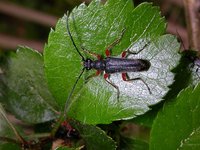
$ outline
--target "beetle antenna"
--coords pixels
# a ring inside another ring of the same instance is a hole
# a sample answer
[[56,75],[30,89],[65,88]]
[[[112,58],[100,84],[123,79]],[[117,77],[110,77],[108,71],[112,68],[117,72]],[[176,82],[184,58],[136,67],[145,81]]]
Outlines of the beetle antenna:
[[85,69],[86,68],[83,68],[80,74],[76,80],[69,95],[66,101],[65,106],[64,113],[64,117],[66,120],[66,114],[68,111],[71,105],[70,99],[74,91],[77,84]]
[[84,62],[85,59],[81,53],[80,52],[75,43],[70,31],[69,26],[68,17],[69,19],[69,13],[67,10],[67,16],[66,21],[67,27],[67,31],[71,40],[73,44],[73,45],[78,53],[81,57]]

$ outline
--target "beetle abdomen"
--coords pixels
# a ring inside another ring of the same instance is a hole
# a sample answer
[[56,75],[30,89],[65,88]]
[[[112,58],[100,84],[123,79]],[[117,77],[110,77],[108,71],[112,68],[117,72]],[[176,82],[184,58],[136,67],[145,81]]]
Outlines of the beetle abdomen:
[[135,72],[144,71],[148,70],[150,66],[150,62],[146,60],[140,59],[135,59],[119,58],[107,57],[105,60],[106,67],[105,72],[108,73],[126,72]]

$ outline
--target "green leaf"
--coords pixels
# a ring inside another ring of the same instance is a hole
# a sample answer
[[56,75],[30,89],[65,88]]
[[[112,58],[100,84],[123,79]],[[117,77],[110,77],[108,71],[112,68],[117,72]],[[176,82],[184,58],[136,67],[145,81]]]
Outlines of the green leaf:
[[56,150],[82,150],[84,146],[83,147],[73,148],[69,147],[71,148],[65,146],[61,146],[61,147],[56,148]]
[[200,123],[199,115],[200,113],[200,99],[199,95],[200,91],[200,85],[199,85],[194,89],[190,87],[182,91],[178,96],[178,97],[171,102],[165,104],[163,109],[159,112],[157,117],[155,121],[154,122],[151,133],[150,145],[150,149],[164,149],[162,150],[169,149],[199,149],[200,147],[199,143],[200,139],[199,133]]
[[156,109],[157,110],[153,110],[155,109],[151,110],[144,114],[136,117],[130,120],[129,121],[134,123],[140,125],[151,128],[154,120],[157,114],[158,110]]
[[200,81],[200,58],[198,57],[198,53],[195,51],[188,51],[184,52],[184,55],[189,62],[190,62],[187,69],[191,72],[191,77],[189,81],[190,85],[196,86]]
[[18,145],[17,144],[4,141],[3,140],[3,139],[7,140],[6,138],[12,139],[13,141],[17,142],[17,138],[18,134],[16,130],[9,120],[8,119],[4,110],[1,104],[0,105],[0,149],[4,149],[9,150],[16,149],[16,150],[20,149]]
[[120,147],[121,145],[120,149],[123,150],[148,150],[149,148],[149,146],[147,142],[137,139],[127,138],[122,138],[121,140]]
[[[145,84],[139,80],[129,83],[122,81],[120,73],[114,74],[110,76],[110,80],[118,86],[120,90],[120,97],[118,100],[116,89],[106,83],[102,76],[91,78],[85,85],[83,80],[95,71],[85,72],[77,85],[72,97],[73,101],[70,109],[69,116],[81,121],[92,124],[105,123],[109,123],[115,120],[125,119],[129,119],[144,113],[149,110],[149,106],[160,102],[162,98],[169,90],[168,86],[172,84],[174,75],[170,72],[178,63],[180,57],[177,53],[179,46],[174,36],[167,35],[157,38],[165,32],[165,24],[163,19],[160,15],[158,8],[146,3],[140,5],[134,9],[131,0],[121,0],[117,2],[113,0],[109,0],[104,6],[98,1],[93,1],[88,7],[83,4],[73,10],[69,19],[69,27],[76,44],[80,50],[80,45],[92,52],[103,55],[106,47],[118,38],[124,28],[126,29],[124,35],[119,44],[112,49],[112,56],[119,56],[121,52],[128,48],[132,51],[138,51],[143,48],[145,49],[137,55],[131,55],[130,58],[139,58],[144,59],[150,62],[151,66],[149,70],[144,72],[139,72],[129,73],[130,78],[135,78],[139,77],[143,79],[150,88],[153,94],[150,94]],[[44,56],[46,73],[49,86],[58,103],[63,108],[66,100],[82,68],[80,57],[73,46],[66,30],[66,15],[57,23],[55,31],[52,30],[49,36],[48,45],[45,46],[45,52]],[[86,54],[81,51],[84,56]]]
[[191,79],[190,83],[194,86],[198,84],[200,81],[200,72],[197,70],[199,70],[199,66],[195,65],[192,67],[190,67],[191,72],[192,74],[191,75]]
[[1,104],[0,105],[0,136],[5,136],[11,138],[12,137],[13,138],[14,133],[10,125],[11,125],[11,124],[8,119],[7,120],[6,114]]
[[0,144],[0,149],[3,150],[21,150],[21,148],[15,144],[11,143],[3,143],[5,144]]
[[77,150],[79,149],[65,147],[58,147],[60,148],[56,148],[56,150]]
[[[194,83],[197,83],[197,78],[193,78],[197,75],[196,69],[195,71],[194,67],[197,68],[197,66],[193,66],[190,58],[192,57],[193,58],[197,56],[192,52],[192,53],[188,51],[185,51],[181,53],[181,57],[180,62],[176,68],[172,70],[175,75],[175,79],[174,77],[175,82],[170,86],[170,90],[164,98],[164,100],[168,101],[174,98],[176,98],[178,93],[183,89],[189,86],[190,85],[194,85]],[[146,126],[151,127],[155,118],[156,118],[157,114],[163,106],[164,102],[163,102],[151,107],[152,109],[143,115],[138,116],[132,120],[134,122],[138,124]]]
[[74,127],[79,131],[80,135],[84,140],[86,144],[86,146],[85,146],[87,150],[103,150],[101,149],[110,150],[115,150],[116,148],[116,144],[109,136],[108,137],[104,131],[97,127],[92,125],[85,125],[77,123],[78,124],[74,124]]
[[4,98],[0,101],[5,105],[7,109],[17,117],[26,122],[31,123],[39,123],[51,120],[56,117],[56,105],[54,100],[51,94],[48,90],[47,85],[44,78],[43,63],[43,57],[38,52],[34,51],[26,47],[22,47],[17,50],[17,53],[13,55],[10,59],[9,66],[5,76],[6,80],[5,81],[5,85],[7,86]]
[[183,150],[199,150],[200,148],[200,128],[196,129],[195,131],[191,133],[188,139],[185,139],[184,143],[183,144],[180,149]]

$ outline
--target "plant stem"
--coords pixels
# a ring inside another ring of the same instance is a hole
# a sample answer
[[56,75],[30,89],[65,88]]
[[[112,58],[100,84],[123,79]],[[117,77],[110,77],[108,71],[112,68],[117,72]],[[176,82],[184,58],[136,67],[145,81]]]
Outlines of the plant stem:
[[200,1],[198,0],[184,0],[185,13],[186,17],[187,28],[189,43],[189,48],[198,51],[200,54],[200,43],[199,45],[200,39]]

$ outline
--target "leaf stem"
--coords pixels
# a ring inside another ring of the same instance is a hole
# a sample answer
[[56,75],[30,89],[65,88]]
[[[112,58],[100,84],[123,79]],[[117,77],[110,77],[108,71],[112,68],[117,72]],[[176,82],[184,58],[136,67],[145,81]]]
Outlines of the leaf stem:
[[189,43],[189,48],[200,52],[200,43],[199,45],[200,37],[200,27],[199,29],[200,23],[200,1],[198,0],[184,0],[185,13],[186,17],[187,28]]
[[5,111],[4,113],[3,108],[1,104],[0,106],[0,114],[6,121],[10,127],[13,131],[15,135],[19,141],[19,142],[24,143],[26,143],[25,139],[21,136],[12,124],[7,117]]

